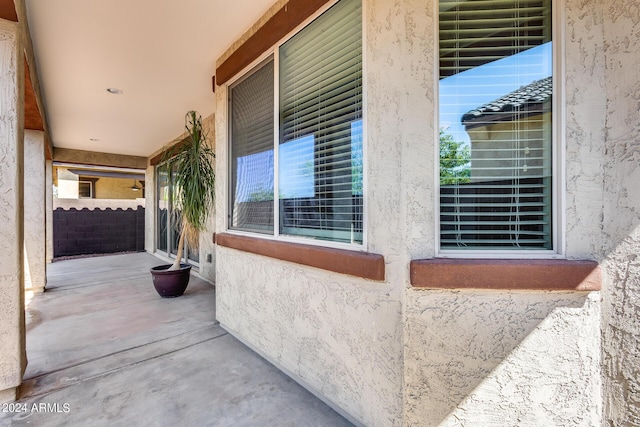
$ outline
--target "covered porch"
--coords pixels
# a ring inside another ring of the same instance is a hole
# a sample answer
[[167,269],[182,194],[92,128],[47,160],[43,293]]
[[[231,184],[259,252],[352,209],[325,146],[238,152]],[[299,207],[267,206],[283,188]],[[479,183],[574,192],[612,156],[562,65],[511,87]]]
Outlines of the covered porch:
[[155,425],[246,426],[255,425],[343,426],[352,425],[321,401],[219,327],[215,314],[215,287],[193,275],[184,296],[173,299],[160,299],[153,287],[148,269],[163,262],[146,252],[68,260],[49,264],[47,292],[28,297],[26,315],[28,365],[21,388],[20,399],[12,405],[16,411],[0,413],[0,425],[30,425],[48,426],[69,425]]

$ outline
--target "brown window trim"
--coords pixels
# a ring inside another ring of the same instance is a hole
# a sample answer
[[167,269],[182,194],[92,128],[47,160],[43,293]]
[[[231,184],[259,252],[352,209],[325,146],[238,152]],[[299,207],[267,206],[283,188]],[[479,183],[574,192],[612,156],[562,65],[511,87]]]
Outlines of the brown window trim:
[[330,0],[290,0],[284,6],[250,37],[216,69],[216,84],[221,85],[225,83],[235,75],[250,64],[284,37],[310,17]]
[[214,234],[214,241],[217,245],[299,264],[366,279],[378,281],[385,281],[385,264],[383,255],[370,253],[323,247],[311,245],[279,241],[236,235],[229,233]]
[[542,260],[508,259],[438,259],[411,260],[410,267],[411,286],[421,288],[446,289],[489,289],[512,290],[583,291],[601,291],[602,283],[601,271],[597,262],[586,260]]

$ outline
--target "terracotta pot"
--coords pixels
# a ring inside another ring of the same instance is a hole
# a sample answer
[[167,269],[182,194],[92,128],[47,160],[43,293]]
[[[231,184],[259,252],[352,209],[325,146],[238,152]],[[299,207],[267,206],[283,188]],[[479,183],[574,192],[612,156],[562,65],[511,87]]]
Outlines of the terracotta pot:
[[150,271],[152,275],[154,287],[160,296],[164,298],[169,298],[181,296],[187,287],[190,277],[191,264],[181,264],[181,268],[178,270],[169,271],[170,265],[164,265],[153,267]]

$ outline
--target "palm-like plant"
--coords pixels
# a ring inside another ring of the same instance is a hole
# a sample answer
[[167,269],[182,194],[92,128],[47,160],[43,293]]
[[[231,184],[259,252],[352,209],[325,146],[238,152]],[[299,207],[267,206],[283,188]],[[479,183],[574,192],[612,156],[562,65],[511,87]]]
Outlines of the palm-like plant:
[[208,135],[202,124],[202,117],[196,111],[189,111],[185,117],[186,137],[165,151],[163,157],[175,170],[175,184],[173,214],[175,215],[175,224],[180,235],[175,262],[168,270],[179,270],[183,254],[185,238],[191,248],[197,248],[200,233],[206,229],[206,221],[213,208],[215,199],[215,171],[214,166],[215,152],[209,145]]

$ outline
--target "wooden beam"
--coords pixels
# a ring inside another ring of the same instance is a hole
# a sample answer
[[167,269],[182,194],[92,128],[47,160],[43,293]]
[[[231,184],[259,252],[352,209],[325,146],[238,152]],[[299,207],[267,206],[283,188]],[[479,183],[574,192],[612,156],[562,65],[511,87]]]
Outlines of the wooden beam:
[[45,133],[45,156],[46,160],[53,160],[53,146],[48,136],[48,133]]
[[[42,117],[39,110],[33,85],[30,74],[28,62],[25,57],[24,63],[25,83],[24,106],[24,117],[25,129],[44,131],[44,127]],[[19,21],[13,0],[0,0],[0,18],[14,22],[18,22]]]
[[254,61],[277,42],[296,28],[326,4],[329,0],[291,0],[260,28],[227,59],[216,69],[216,75],[217,85],[221,85]]
[[24,123],[25,129],[33,130],[44,131],[44,123],[39,109],[35,92],[31,78],[29,66],[25,57],[25,68],[24,66],[25,74],[25,86],[24,109]]
[[13,0],[0,0],[0,19],[8,20],[14,22],[18,22],[18,18],[17,14]]
[[105,153],[54,147],[53,159],[55,162],[79,165],[87,165],[112,167],[145,170],[147,167],[147,158],[140,156],[125,155],[110,153]]

